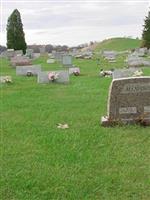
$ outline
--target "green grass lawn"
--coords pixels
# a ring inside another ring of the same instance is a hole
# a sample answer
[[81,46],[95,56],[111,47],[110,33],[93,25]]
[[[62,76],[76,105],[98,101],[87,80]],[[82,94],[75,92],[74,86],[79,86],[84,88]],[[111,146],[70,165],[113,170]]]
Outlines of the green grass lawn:
[[139,48],[142,43],[142,41],[138,39],[126,38],[110,38],[112,39],[107,39],[99,43],[96,47],[95,51],[106,50],[112,50],[121,51],[137,48]]
[[[105,128],[100,125],[100,117],[106,114],[108,90],[112,78],[98,78],[99,69],[96,64],[96,60],[74,60],[74,64],[80,66],[82,75],[78,77],[72,76],[68,85],[50,84],[37,84],[36,76],[28,78],[15,75],[15,69],[11,68],[7,60],[1,58],[1,74],[5,74],[12,75],[14,83],[9,85],[0,85],[1,89],[1,167],[1,199],[6,200],[89,200],[150,200],[150,127],[145,128],[138,126],[126,126],[110,128]],[[58,63],[52,64],[46,64],[46,57],[40,57],[32,63],[42,65],[43,70],[62,69]],[[118,58],[119,62],[111,64],[102,61],[102,68],[108,69],[114,67],[123,67],[123,58]],[[68,123],[69,129],[63,130],[57,129],[57,123]],[[150,69],[144,69],[145,75],[150,75]]]

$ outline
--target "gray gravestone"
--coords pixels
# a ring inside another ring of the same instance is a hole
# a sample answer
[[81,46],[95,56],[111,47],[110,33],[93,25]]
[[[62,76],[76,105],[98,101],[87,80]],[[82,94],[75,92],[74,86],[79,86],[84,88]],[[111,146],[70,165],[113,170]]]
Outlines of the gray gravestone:
[[103,53],[102,54],[104,58],[110,61],[114,61],[116,59],[117,53],[118,52],[112,51],[103,51]]
[[15,50],[15,56],[22,56],[23,55],[23,51],[21,50]]
[[132,77],[137,70],[136,68],[131,68],[129,69],[115,69],[113,72],[113,79],[123,78],[128,77]]
[[6,55],[9,59],[13,57],[14,57],[15,53],[14,49],[8,49],[7,48]]
[[47,60],[48,65],[49,64],[51,64],[55,63],[55,60],[51,58]]
[[104,117],[102,117],[102,125],[107,126],[115,124],[119,122],[124,123],[137,123],[142,121],[148,123],[146,124],[150,125],[150,76],[148,77],[138,77],[118,79],[114,79],[111,84],[109,93],[108,104],[108,116]]
[[49,80],[48,75],[49,73],[53,73],[58,75],[58,77],[54,82],[59,83],[68,83],[69,81],[69,72],[67,71],[43,71],[45,72],[40,72],[38,75],[38,83],[51,83],[54,81],[51,81]]
[[76,67],[71,67],[73,68],[69,68],[69,73],[70,75],[76,73],[76,72],[80,74],[80,68]]
[[37,76],[40,71],[41,73],[41,66],[39,65],[30,65],[28,66],[16,66],[16,75],[31,76],[37,75],[35,76]]
[[59,62],[63,61],[62,60],[62,53],[60,52],[55,52],[54,55],[55,60]]
[[135,49],[135,53],[139,54],[137,55],[141,57],[142,57],[147,54],[147,48],[137,48],[139,49]]
[[16,56],[12,58],[11,59],[11,63],[13,67],[17,66],[21,66],[30,65],[32,64],[30,59],[24,56]]
[[26,52],[26,56],[30,58],[30,59],[34,58],[34,53],[33,49],[27,49]]
[[63,66],[70,67],[72,67],[72,56],[70,55],[63,55],[62,58],[62,62]]
[[42,46],[39,48],[40,52],[41,55],[45,54],[46,51],[45,46]]
[[139,67],[150,66],[150,61],[138,56],[136,52],[135,52],[131,54],[130,54],[126,60],[127,62],[128,67]]

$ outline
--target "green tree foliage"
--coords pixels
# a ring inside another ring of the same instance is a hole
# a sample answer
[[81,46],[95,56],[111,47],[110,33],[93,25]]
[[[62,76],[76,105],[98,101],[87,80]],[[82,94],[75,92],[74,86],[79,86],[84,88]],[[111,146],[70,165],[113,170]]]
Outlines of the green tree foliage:
[[7,48],[10,49],[19,50],[23,50],[24,55],[25,54],[27,46],[26,42],[25,41],[25,35],[23,29],[23,24],[22,24],[20,12],[16,9],[12,12],[12,13],[8,19],[7,26]]
[[145,47],[150,48],[150,12],[149,10],[148,15],[145,19],[144,21],[145,23],[144,24],[144,28],[142,36],[143,41],[143,45],[141,46]]

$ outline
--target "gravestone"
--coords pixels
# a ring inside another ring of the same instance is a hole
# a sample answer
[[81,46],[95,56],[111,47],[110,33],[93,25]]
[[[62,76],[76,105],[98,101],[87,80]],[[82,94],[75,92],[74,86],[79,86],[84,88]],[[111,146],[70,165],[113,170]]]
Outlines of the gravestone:
[[[69,81],[69,72],[67,71],[43,71],[45,72],[40,72],[38,75],[38,83],[50,83],[54,82],[59,83],[68,83]],[[56,75],[57,75],[57,79],[55,81],[51,81],[49,78],[49,74],[52,73]]]
[[22,56],[23,55],[23,51],[21,50],[15,50],[15,56]]
[[45,53],[45,46],[42,46],[38,49],[40,49],[40,53]]
[[14,49],[7,49],[6,54],[7,58],[10,59],[13,57],[14,57],[15,53]]
[[51,58],[46,61],[48,62],[46,63],[51,64],[55,62],[55,60]]
[[114,61],[116,59],[117,53],[118,52],[112,51],[103,51],[103,53],[102,54],[104,58],[110,61]]
[[120,123],[127,124],[137,123],[141,123],[142,122],[148,124],[146,125],[150,125],[150,76],[146,77],[134,77],[118,79],[114,79],[111,84],[109,92],[108,105],[108,114],[106,117],[102,117],[102,121],[101,121],[103,126],[109,126]]
[[147,54],[147,48],[137,48],[139,49],[135,49],[135,54],[136,52],[138,56],[142,57]]
[[37,76],[40,71],[41,73],[41,65],[31,65],[27,66],[16,66],[16,75],[31,76]]
[[41,46],[39,49],[40,51],[40,55],[43,56],[47,54],[46,51],[46,50],[45,46]]
[[123,78],[128,77],[132,77],[137,70],[136,68],[131,68],[129,69],[115,69],[113,72],[113,79]]
[[55,52],[54,55],[55,60],[59,62],[63,61],[62,60],[62,53],[60,52]]
[[69,73],[70,75],[75,74],[73,75],[78,74],[79,76],[80,72],[80,68],[76,67],[71,67],[73,68],[69,68]]
[[35,58],[34,57],[34,53],[33,49],[27,49],[26,52],[26,56],[31,59]]
[[0,83],[12,83],[12,77],[10,76],[0,76]]
[[72,67],[72,56],[70,55],[62,55],[62,65],[66,67]]
[[31,65],[32,64],[30,59],[24,56],[16,56],[12,58],[11,59],[11,63],[13,67],[20,66]]
[[150,61],[136,55],[132,53],[133,54],[130,54],[126,60],[127,62],[128,67],[139,67],[150,66]]
[[52,56],[55,57],[55,55],[56,51],[54,50],[52,50]]

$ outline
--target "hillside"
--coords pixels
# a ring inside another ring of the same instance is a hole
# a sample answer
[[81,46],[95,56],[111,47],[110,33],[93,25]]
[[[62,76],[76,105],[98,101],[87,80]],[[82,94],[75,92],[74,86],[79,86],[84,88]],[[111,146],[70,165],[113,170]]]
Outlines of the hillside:
[[95,51],[104,50],[104,49],[107,50],[113,50],[120,51],[136,48],[140,47],[141,43],[141,40],[137,39],[125,38],[111,38],[113,39],[108,39],[103,41],[99,43],[98,42],[95,48]]

